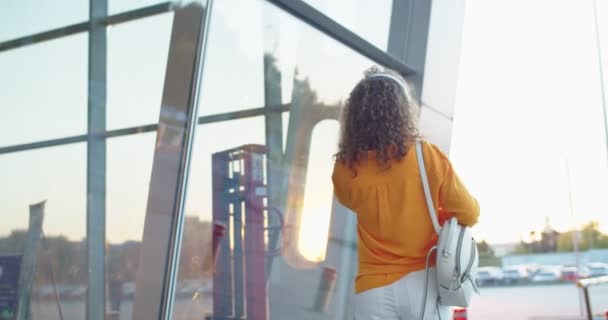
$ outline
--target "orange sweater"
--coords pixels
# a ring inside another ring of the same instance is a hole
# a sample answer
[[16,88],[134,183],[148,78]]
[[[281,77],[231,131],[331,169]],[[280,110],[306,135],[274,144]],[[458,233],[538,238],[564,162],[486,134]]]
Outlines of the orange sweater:
[[[391,164],[390,168],[382,171],[378,169],[374,152],[369,152],[368,161],[358,166],[356,177],[349,168],[339,163],[335,164],[333,175],[334,192],[339,202],[357,214],[359,269],[355,285],[356,293],[387,285],[412,272],[425,269],[426,252],[438,241],[429,216],[418,170],[415,148],[412,146],[403,160]],[[423,141],[422,146],[431,191],[441,225],[447,218],[456,217],[461,224],[471,226],[476,223],[479,215],[479,207],[476,199],[471,196],[453,170],[450,162],[444,154],[432,144]]]

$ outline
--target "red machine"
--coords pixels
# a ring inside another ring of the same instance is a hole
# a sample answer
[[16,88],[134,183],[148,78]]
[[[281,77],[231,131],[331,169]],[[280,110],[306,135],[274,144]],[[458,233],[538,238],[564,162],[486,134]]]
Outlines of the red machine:
[[213,246],[215,261],[213,281],[213,315],[208,319],[217,320],[237,319],[258,320],[268,320],[267,277],[266,271],[267,255],[266,241],[268,209],[266,203],[267,184],[266,169],[266,146],[247,145],[238,148],[216,153],[212,157],[213,211],[214,232],[213,237]]

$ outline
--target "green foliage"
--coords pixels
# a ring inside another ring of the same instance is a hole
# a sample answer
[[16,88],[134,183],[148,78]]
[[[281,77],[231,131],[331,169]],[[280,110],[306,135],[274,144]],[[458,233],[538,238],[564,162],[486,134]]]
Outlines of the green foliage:
[[0,238],[0,254],[6,255],[7,254],[18,254],[22,252],[24,247],[26,232],[22,230],[14,230],[5,238]]
[[[83,284],[87,282],[86,253],[86,239],[78,241],[72,241],[61,235],[48,235],[42,238],[38,254],[35,279],[36,285],[43,285],[51,283],[51,271],[56,282],[62,284]],[[196,279],[212,273],[211,234],[211,225],[209,221],[201,221],[196,217],[186,217],[180,258],[179,279]],[[135,281],[135,276],[138,268],[141,245],[140,241],[129,241],[119,244],[106,244],[106,255],[107,278],[123,281]],[[0,255],[23,254],[26,232],[22,230],[14,230],[8,236],[0,237]]]
[[478,249],[480,256],[486,255],[490,256],[494,256],[495,255],[494,251],[486,241],[485,240],[478,243]]
[[[577,232],[579,250],[583,251],[595,248],[601,248],[603,249],[608,248],[608,235],[602,233],[599,229],[599,223],[596,221],[591,221],[583,227],[581,231]],[[558,252],[568,252],[574,250],[574,244],[573,231],[568,231],[570,232],[561,233],[558,238]]]
[[478,245],[479,259],[479,266],[483,267],[488,266],[502,266],[502,258],[496,257],[494,251],[489,244],[485,241],[481,241]]
[[512,254],[519,254],[517,255],[526,254],[530,254],[531,252],[528,245],[526,243],[522,241],[517,246],[512,252]]
[[502,260],[500,257],[480,255],[479,260],[479,266],[482,267],[491,266],[498,267],[502,266]]
[[[584,226],[581,230],[575,233],[578,241],[578,249],[581,251],[585,251],[591,249],[604,249],[608,248],[608,234],[603,234],[599,229],[599,223],[596,221],[591,221]],[[560,233],[557,237],[557,252],[570,252],[574,251],[574,235],[572,231]],[[512,254],[528,254],[538,252],[533,250],[534,248],[538,248],[538,242],[527,243],[522,241],[514,250]],[[539,251],[543,253],[548,251]]]

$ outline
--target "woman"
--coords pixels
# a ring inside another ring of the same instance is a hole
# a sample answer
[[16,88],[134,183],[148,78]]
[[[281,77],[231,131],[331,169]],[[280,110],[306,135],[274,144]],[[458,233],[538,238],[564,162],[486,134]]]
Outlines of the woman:
[[[381,72],[376,68],[371,68],[352,91],[344,109],[341,138],[333,174],[334,190],[337,200],[357,214],[359,269],[355,282],[355,320],[386,319],[418,319],[423,297],[423,289],[426,284],[425,269],[426,256],[429,249],[436,244],[437,238],[430,219],[419,174],[414,143],[420,139],[417,126],[418,106],[405,81],[398,74],[388,71]],[[462,225],[473,226],[479,217],[479,204],[469,193],[453,170],[450,161],[435,145],[422,141],[422,148],[431,191],[441,223],[454,216]],[[426,301],[426,319],[450,319],[449,308],[437,305],[438,292],[433,258],[431,262],[429,292]]]

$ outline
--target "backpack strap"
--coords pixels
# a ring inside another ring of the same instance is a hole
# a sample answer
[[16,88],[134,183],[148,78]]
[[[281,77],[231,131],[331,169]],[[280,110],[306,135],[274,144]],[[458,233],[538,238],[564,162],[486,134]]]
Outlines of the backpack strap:
[[418,161],[419,170],[428,210],[432,223],[437,234],[439,234],[441,229],[440,225],[438,221],[437,214],[433,202],[431,194],[427,175],[424,162],[424,157],[422,149],[421,142],[418,140],[416,143],[417,163]]

